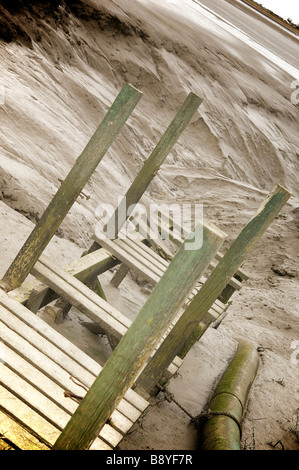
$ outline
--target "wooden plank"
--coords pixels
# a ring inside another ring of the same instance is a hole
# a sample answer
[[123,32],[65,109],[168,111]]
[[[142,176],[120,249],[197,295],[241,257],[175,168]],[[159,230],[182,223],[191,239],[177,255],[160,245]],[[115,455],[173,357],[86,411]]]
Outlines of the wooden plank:
[[[75,411],[78,405],[75,401],[64,396],[64,389],[59,386],[37,369],[15,353],[10,348],[5,347],[5,365],[1,369],[0,383],[10,390],[31,408],[33,409],[55,426],[62,429],[70,417]],[[111,447],[115,447],[122,439],[123,435],[107,424],[106,424],[100,433],[99,437],[104,439]]]
[[147,220],[147,223],[145,223],[141,220],[139,223],[140,230],[141,230],[143,234],[147,234],[147,236],[143,238],[146,239],[150,244],[158,253],[159,255],[167,261],[171,261],[174,255],[166,245],[160,236],[157,240],[156,238],[151,236],[151,232],[148,227],[148,223],[151,222],[151,226],[156,224],[152,221]]
[[57,364],[62,366],[67,372],[85,384],[91,384],[94,378],[87,370],[83,368],[69,356],[44,338],[37,332],[2,307],[0,307],[0,316],[1,322],[5,323],[8,327],[38,349]]
[[[74,413],[78,405],[75,401],[64,396],[65,389],[60,386],[23,358],[6,345],[4,351],[5,359],[5,365],[9,368],[16,374],[53,402],[57,406],[70,415]],[[115,447],[124,436],[114,429],[110,429],[111,425],[105,425],[104,433],[100,433],[100,437],[104,438],[111,446]],[[130,416],[133,422],[139,418],[140,412],[132,406]],[[78,388],[77,395],[84,397],[85,393],[84,388]],[[112,436],[110,441],[107,436]]]
[[[63,269],[71,274],[82,282],[86,284],[91,280],[98,278],[96,277],[121,263],[113,257],[104,249],[99,249],[63,266]],[[33,312],[35,313],[42,307],[56,299],[59,296],[47,286],[36,279],[34,279],[14,290],[8,293],[11,298],[15,298],[19,302],[23,304]]]
[[149,248],[146,244],[136,239],[137,240],[135,240],[128,237],[124,239],[123,238],[123,243],[127,244],[133,250],[142,256],[164,272],[167,267],[168,267],[169,263],[169,262],[156,253],[153,249]]
[[85,283],[92,278],[101,274],[107,271],[118,264],[118,261],[111,257],[107,251],[103,249],[99,249],[95,251],[87,254],[85,254],[80,258],[63,266],[63,269],[81,281]]
[[37,278],[45,283],[56,292],[93,321],[98,324],[109,334],[119,340],[126,332],[127,328],[91,300],[88,297],[77,290],[48,268],[39,262],[38,261],[31,271]]
[[177,366],[178,368],[182,365],[183,361],[181,358],[177,357],[175,357],[173,361],[173,364]]
[[[94,376],[82,368],[68,357],[62,352],[39,336],[36,332],[30,331],[30,328],[11,314],[0,307],[0,319],[5,322],[1,324],[1,337],[3,342],[8,345],[12,345],[12,348],[28,361],[46,374],[50,379],[55,381],[59,385],[77,395],[84,395],[84,389],[75,386],[69,379],[70,374],[87,387],[91,386],[94,380]],[[128,402],[124,400],[117,407],[118,411],[128,417],[136,420],[140,414],[139,410]],[[115,421],[118,422],[120,417],[118,416]],[[122,420],[125,424],[127,428],[127,422]]]
[[[131,262],[130,267],[133,268],[133,258],[137,259],[138,272],[142,275],[141,269],[144,269],[146,274],[148,269],[156,274],[161,276],[167,267],[169,263],[164,259],[143,243],[138,240],[133,240],[128,237],[123,239],[117,239],[113,241],[109,240],[109,247],[108,249],[108,244],[105,245],[105,239],[101,246],[106,246],[107,250],[113,246],[114,248],[113,255],[119,257],[124,264],[126,257]],[[241,282],[232,277],[229,283],[235,290],[240,290],[242,286]],[[208,267],[214,269],[218,264],[212,261]],[[155,278],[151,275],[147,278],[153,283]],[[118,251],[114,244],[121,249]],[[141,268],[141,264],[147,268]],[[125,271],[128,271],[128,266]]]
[[[4,292],[0,288],[0,304],[15,315],[15,316],[34,329],[39,332],[40,335],[68,355],[82,367],[92,374],[94,378],[99,374],[102,369],[100,365],[71,342],[57,332],[41,319],[35,315],[22,305],[13,299],[12,299]],[[131,389],[125,394],[125,399],[141,412],[145,410],[149,403]]]
[[122,263],[115,274],[114,275],[110,282],[111,282],[112,285],[117,288],[126,276],[129,273],[130,269],[129,267]]
[[125,84],[121,91],[85,148],[77,160],[49,205],[31,233],[2,279],[1,284],[5,291],[11,290],[21,285],[44,250],[76,200],[78,196],[102,159],[113,141],[132,112],[141,97],[142,93],[135,88],[128,84]]
[[[163,229],[166,237],[174,242],[179,247],[183,242],[185,240],[177,235],[181,232],[183,232],[185,238],[188,234],[188,231],[185,227],[178,225],[170,215],[166,215],[159,211],[160,217],[158,220],[160,229]],[[238,268],[232,277],[229,283],[234,289],[239,290],[241,289],[242,285],[234,276],[236,275],[240,276],[242,280],[248,280],[250,275],[240,268]],[[215,256],[216,261],[220,261],[224,255],[219,252]],[[215,261],[211,261],[209,268],[214,269],[217,264]]]
[[[240,268],[236,270],[235,274],[236,274],[241,277],[241,279],[246,281],[247,280],[250,278],[250,275],[243,269]],[[218,252],[215,257],[216,260],[219,261],[223,258],[224,254]]]
[[[40,351],[19,335],[8,327],[4,323],[0,322],[1,328],[1,339],[3,343],[9,347],[28,362],[33,365],[41,371],[54,382],[75,394],[79,395],[82,389],[73,383],[70,379],[70,373],[54,362],[53,360],[46,356]],[[77,382],[80,382],[79,378]]]
[[39,262],[50,270],[55,274],[65,281],[72,287],[90,299],[93,303],[101,308],[105,312],[109,314],[109,315],[127,328],[131,325],[131,321],[127,317],[121,313],[106,301],[90,289],[80,281],[60,267],[52,262],[49,258],[44,255],[43,254],[40,258]]
[[133,255],[128,253],[116,244],[111,240],[107,238],[100,238],[98,234],[94,234],[93,238],[98,244],[102,246],[113,255],[121,261],[132,269],[138,272],[145,278],[156,285],[160,281],[160,276],[152,271],[149,267],[144,265],[141,261],[137,260]]
[[[240,290],[242,287],[242,283],[233,276],[232,277],[231,279],[230,279],[228,284],[236,290]],[[217,263],[213,261],[210,263],[210,267],[213,269],[215,269],[217,265]]]
[[43,443],[34,436],[24,427],[10,416],[3,412],[5,411],[0,410],[0,432],[2,436],[7,439],[15,445],[18,449],[25,450],[49,450],[49,447]]
[[161,265],[154,261],[154,259],[149,260],[147,256],[141,255],[138,251],[127,244],[124,240],[117,239],[112,242],[115,246],[115,250],[120,252],[130,260],[132,260],[132,263],[137,263],[145,268],[155,276],[161,277],[166,269],[167,268]]
[[[28,395],[32,392],[36,400],[35,404],[37,409],[39,406],[37,401],[41,396],[36,397],[33,387],[28,389],[24,381],[18,381],[18,378],[11,373],[10,376],[4,373],[4,374],[0,379],[0,409],[4,410],[25,426],[35,437],[39,439],[49,447],[51,447],[59,435],[60,431],[58,427],[49,422],[47,418],[43,417],[40,413],[32,408],[32,401]],[[99,438],[97,438],[95,443],[97,450],[112,450],[112,448]],[[18,393],[15,393],[9,389],[13,388],[19,384]],[[3,380],[8,382],[8,387],[2,385]],[[30,401],[30,405],[28,405],[23,397]],[[20,399],[20,395],[22,395],[22,399]],[[9,371],[7,368],[5,372]]]
[[167,266],[164,266],[160,263],[156,262],[156,261],[153,257],[149,259],[148,255],[146,256],[140,256],[140,254],[136,249],[131,247],[128,243],[124,242],[126,241],[121,239],[117,239],[112,242],[117,245],[118,249],[120,249],[124,252],[129,256],[141,263],[151,271],[155,274],[156,274],[160,277],[162,276],[167,268]]
[[103,439],[113,448],[114,448],[120,443],[123,438],[123,435],[118,432],[118,431],[108,424],[105,424],[100,432],[99,436],[101,440]]
[[[63,266],[65,270],[83,282],[87,282],[92,277],[97,276],[119,264],[119,261],[114,258],[104,249],[99,249]],[[7,293],[10,297],[27,306],[27,303],[32,291],[35,290],[37,295],[43,295],[47,298],[47,294],[50,290],[50,288],[36,279],[33,279],[24,283],[19,287]],[[37,308],[45,305],[56,298],[58,294],[54,293],[53,298],[46,303],[42,303]]]
[[[80,282],[71,276],[59,269],[59,267],[54,266],[48,259],[42,256],[35,266],[32,271],[35,275],[46,282],[55,290],[59,289],[64,292],[64,296],[69,295],[73,296],[69,298],[73,305],[77,302],[81,292],[74,288],[70,295],[70,290],[73,286],[62,284],[62,277],[68,279],[70,277],[70,282],[74,285]],[[87,290],[88,288],[81,283],[79,287],[81,291],[86,291],[88,298],[86,295],[85,301],[81,300],[80,310],[85,312],[87,308],[89,308],[91,297],[95,297],[94,301],[98,304],[106,304],[105,310],[112,310],[112,307],[92,292],[89,294]],[[96,323],[109,332],[110,335],[113,330],[113,335],[116,336],[114,330],[111,329],[111,323],[113,327],[112,319],[108,317],[103,317],[104,314],[102,313],[101,321],[97,321]],[[57,270],[61,276],[58,280],[54,270]],[[52,268],[51,272],[45,271],[49,266]],[[123,333],[120,332],[121,337],[127,332],[124,329]],[[90,310],[88,314],[91,319],[93,319]],[[131,324],[131,320],[127,319],[127,324]],[[42,261],[48,266],[42,265]],[[115,316],[118,312],[115,310]]]
[[87,449],[94,438],[97,430],[101,428],[125,392],[134,382],[140,371],[149,358],[161,336],[185,300],[186,296],[223,242],[225,234],[209,224],[205,224],[203,228],[203,243],[201,249],[185,250],[185,243],[180,249],[131,326],[110,357],[91,388],[54,445],[53,449]]
[[[138,239],[132,239],[128,237],[122,240],[122,243],[119,243],[119,238],[113,241],[118,244],[121,248],[124,244],[131,248],[129,252],[130,254],[135,253],[135,259],[137,258],[138,264],[140,260],[147,260],[146,267],[153,265],[160,269],[158,275],[162,275],[169,263],[164,259],[147,246],[143,242]],[[115,287],[118,287],[128,273],[130,269],[130,267],[123,263],[117,272],[111,280],[111,284]],[[153,284],[154,281],[151,276],[150,280]]]
[[[174,241],[174,235],[172,232],[174,231],[176,235],[182,231],[185,238],[188,234],[188,230],[184,227],[182,227],[176,223],[171,215],[166,215],[162,213],[164,212],[159,211],[160,215],[159,222],[159,227],[162,228],[161,225],[163,225],[165,232],[166,237]],[[235,273],[236,274],[241,277],[242,280],[246,281],[250,278],[249,274],[240,267]],[[219,252],[215,256],[216,261],[220,261],[224,255]],[[177,245],[180,246],[185,239],[180,237],[175,240],[177,240]]]
[[25,403],[38,414],[55,427],[62,430],[70,418],[70,414],[67,413],[34,387],[16,374],[4,365],[2,365],[1,368],[0,384],[20,399],[24,403]]
[[16,450],[15,449],[11,444],[8,444],[0,435],[0,451]]
[[99,371],[101,370],[101,366],[95,361],[82,351],[70,341],[56,331],[42,319],[35,315],[22,305],[12,299],[0,289],[0,304],[27,325],[38,332],[45,339],[64,352],[82,367],[94,376],[98,375]]
[[32,291],[31,291],[27,302],[26,305],[27,308],[34,313],[37,313],[47,293],[48,289],[47,287],[46,289],[44,284],[40,283],[37,287],[32,289]]
[[127,219],[131,214],[134,205],[138,203],[151,182],[157,173],[160,167],[175,144],[181,134],[188,124],[203,100],[193,93],[189,93],[187,97],[156,146],[153,151],[145,162],[141,170],[131,185],[123,199],[108,223],[107,226],[110,226],[116,238],[120,230],[124,225]]
[[[208,328],[211,325],[221,316],[219,315],[215,315],[215,313],[209,310],[204,316],[197,326],[198,336],[197,342],[200,338],[201,338]],[[180,359],[183,360],[187,354],[190,350],[190,347],[187,341],[184,346],[183,346],[178,354]]]
[[[1,331],[1,340],[14,351],[56,383],[66,390],[70,390],[74,395],[85,396],[84,388],[75,384],[70,378],[70,372],[56,363],[50,358],[33,346],[27,341],[0,321]],[[116,428],[121,432],[125,434],[131,427],[133,423],[129,418],[121,413],[118,406],[117,408],[111,417]],[[74,377],[76,377],[77,381],[90,388],[94,380],[94,376],[90,380],[86,380],[86,374],[82,377],[79,369]],[[123,404],[119,403],[121,408]],[[129,407],[129,411],[131,411],[131,407]]]
[[65,389],[59,385],[32,364],[27,361],[7,345],[5,343],[4,347],[5,361],[5,365],[11,369],[15,373],[34,387],[40,392],[44,394],[47,398],[52,400],[54,403],[65,411],[71,414],[75,411],[77,404],[72,400],[64,396]]
[[31,433],[49,447],[51,447],[60,434],[60,431],[49,423],[12,393],[0,384],[0,409],[12,416],[26,428]]
[[[285,204],[292,194],[280,185],[276,185],[263,202],[256,213],[243,229],[206,281],[192,301],[179,319],[176,324],[139,377],[139,384],[149,390],[153,389],[165,370],[172,361],[175,356],[180,355],[182,348],[189,350],[201,335],[202,331],[202,327],[196,327],[204,317],[239,266],[243,264],[248,255],[253,249],[257,242]],[[188,347],[185,346],[188,341]]]
[[[142,243],[134,242],[128,238],[112,240],[106,239],[101,240],[101,246],[105,247],[112,254],[133,270],[135,266],[135,271],[147,278],[151,282],[155,284],[157,281],[157,276],[161,277],[166,268],[169,263],[158,255],[154,256],[154,252],[148,248]],[[228,283],[236,290],[240,290],[242,286],[241,282],[232,277]],[[218,264],[212,261],[211,262],[208,267],[214,269]],[[97,239],[99,244],[100,238]]]

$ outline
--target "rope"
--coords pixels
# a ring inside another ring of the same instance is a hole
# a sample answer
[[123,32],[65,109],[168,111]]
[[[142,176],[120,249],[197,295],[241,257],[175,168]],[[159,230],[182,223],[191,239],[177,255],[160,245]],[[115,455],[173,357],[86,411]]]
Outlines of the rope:
[[237,425],[239,429],[241,439],[242,435],[242,430],[241,425],[234,415],[228,412],[222,411],[214,411],[210,409],[199,414],[198,416],[194,417],[180,404],[175,399],[173,394],[167,390],[166,386],[161,386],[160,384],[156,384],[161,391],[165,393],[165,398],[168,402],[172,401],[187,414],[190,418],[190,422],[194,424],[200,428],[202,428],[203,424],[209,419],[214,416],[224,416],[228,417],[234,421]]
[[239,422],[235,417],[235,416],[228,412],[222,411],[214,411],[210,409],[206,410],[208,411],[203,412],[191,420],[193,422],[196,424],[200,424],[200,428],[203,424],[203,421],[207,421],[209,419],[214,416],[224,416],[228,417],[234,421],[238,426],[240,432],[240,436],[242,436],[242,430],[241,426]]

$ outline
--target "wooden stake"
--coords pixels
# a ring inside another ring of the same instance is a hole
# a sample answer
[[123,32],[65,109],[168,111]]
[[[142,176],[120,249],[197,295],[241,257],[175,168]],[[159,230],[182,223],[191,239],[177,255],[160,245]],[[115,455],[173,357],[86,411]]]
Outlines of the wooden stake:
[[187,97],[174,118],[163,135],[153,151],[144,164],[141,170],[128,190],[125,196],[117,208],[115,212],[107,224],[109,233],[114,233],[116,237],[130,215],[134,205],[138,203],[172,148],[202,102],[202,99],[195,94],[191,92]]
[[270,224],[280,211],[291,195],[291,193],[277,184],[262,204],[256,213],[244,228],[215,268],[210,275],[177,322],[138,379],[138,384],[148,391],[153,390],[165,370],[175,357],[183,350],[185,355],[202,334],[202,327],[198,325],[228,283],[230,279],[246,258]]
[[141,97],[142,93],[127,83],[121,91],[103,120],[82,153],[77,159],[73,167],[59,189],[41,218],[5,274],[1,282],[1,285],[7,292],[21,285],[60,225],[85,185],[102,159],[114,139],[119,132]]
[[208,223],[203,226],[203,243],[201,247],[194,250],[185,250],[185,246],[190,240],[185,243],[178,252],[131,326],[114,351],[85,397],[68,423],[53,447],[53,450],[83,450],[88,448],[115,408],[126,391],[134,382],[150,356],[153,352],[156,345],[192,288],[224,241],[225,234]]

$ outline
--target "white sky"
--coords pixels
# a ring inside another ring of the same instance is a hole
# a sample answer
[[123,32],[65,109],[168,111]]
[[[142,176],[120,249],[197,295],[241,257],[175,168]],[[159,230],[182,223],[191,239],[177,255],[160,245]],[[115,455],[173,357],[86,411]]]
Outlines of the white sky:
[[280,16],[285,19],[290,18],[293,20],[293,23],[298,24],[299,22],[299,0],[255,0],[261,4],[266,8],[267,8]]

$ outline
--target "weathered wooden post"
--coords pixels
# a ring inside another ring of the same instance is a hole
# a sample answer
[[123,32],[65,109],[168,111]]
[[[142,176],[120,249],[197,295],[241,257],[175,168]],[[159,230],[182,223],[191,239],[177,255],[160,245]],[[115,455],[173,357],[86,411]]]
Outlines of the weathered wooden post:
[[[181,134],[188,124],[201,103],[202,99],[195,94],[191,92],[187,97],[156,146],[144,164],[142,168],[129,188],[126,194],[106,225],[106,229],[109,233],[109,237],[116,238],[121,229],[130,215],[130,211],[140,200],[142,196],[157,173],[160,167],[175,144]],[[121,266],[112,283],[116,288],[128,272],[128,268]],[[98,249],[101,246],[95,241],[86,253],[90,253]],[[66,312],[72,307],[65,301],[63,307],[63,312]]]
[[21,285],[60,225],[90,177],[100,162],[114,139],[119,132],[141,97],[142,93],[132,86],[126,83],[96,131],[82,153],[77,159],[73,167],[59,189],[41,218],[14,260],[1,281],[1,286],[7,291],[11,290]]
[[188,124],[201,103],[202,99],[195,94],[191,92],[187,97],[156,146],[144,164],[142,168],[108,222],[106,226],[110,233],[114,233],[116,239],[119,232],[125,223],[131,212],[135,204],[139,202],[142,196],[157,173],[160,167],[175,144],[181,134]]
[[138,379],[138,384],[148,391],[152,391],[168,366],[173,360],[182,350],[186,354],[202,334],[202,328],[198,325],[223,290],[236,271],[245,260],[267,228],[280,211],[292,194],[281,186],[276,185],[262,204],[256,213],[241,232],[200,289],[147,365]]
[[186,243],[190,242],[190,238],[184,243],[172,261],[135,320],[121,340],[92,386],[63,431],[53,447],[53,450],[83,450],[88,448],[127,390],[131,386],[153,352],[156,345],[199,277],[204,271],[224,240],[225,234],[208,223],[203,225],[203,244],[195,250],[185,250]]

